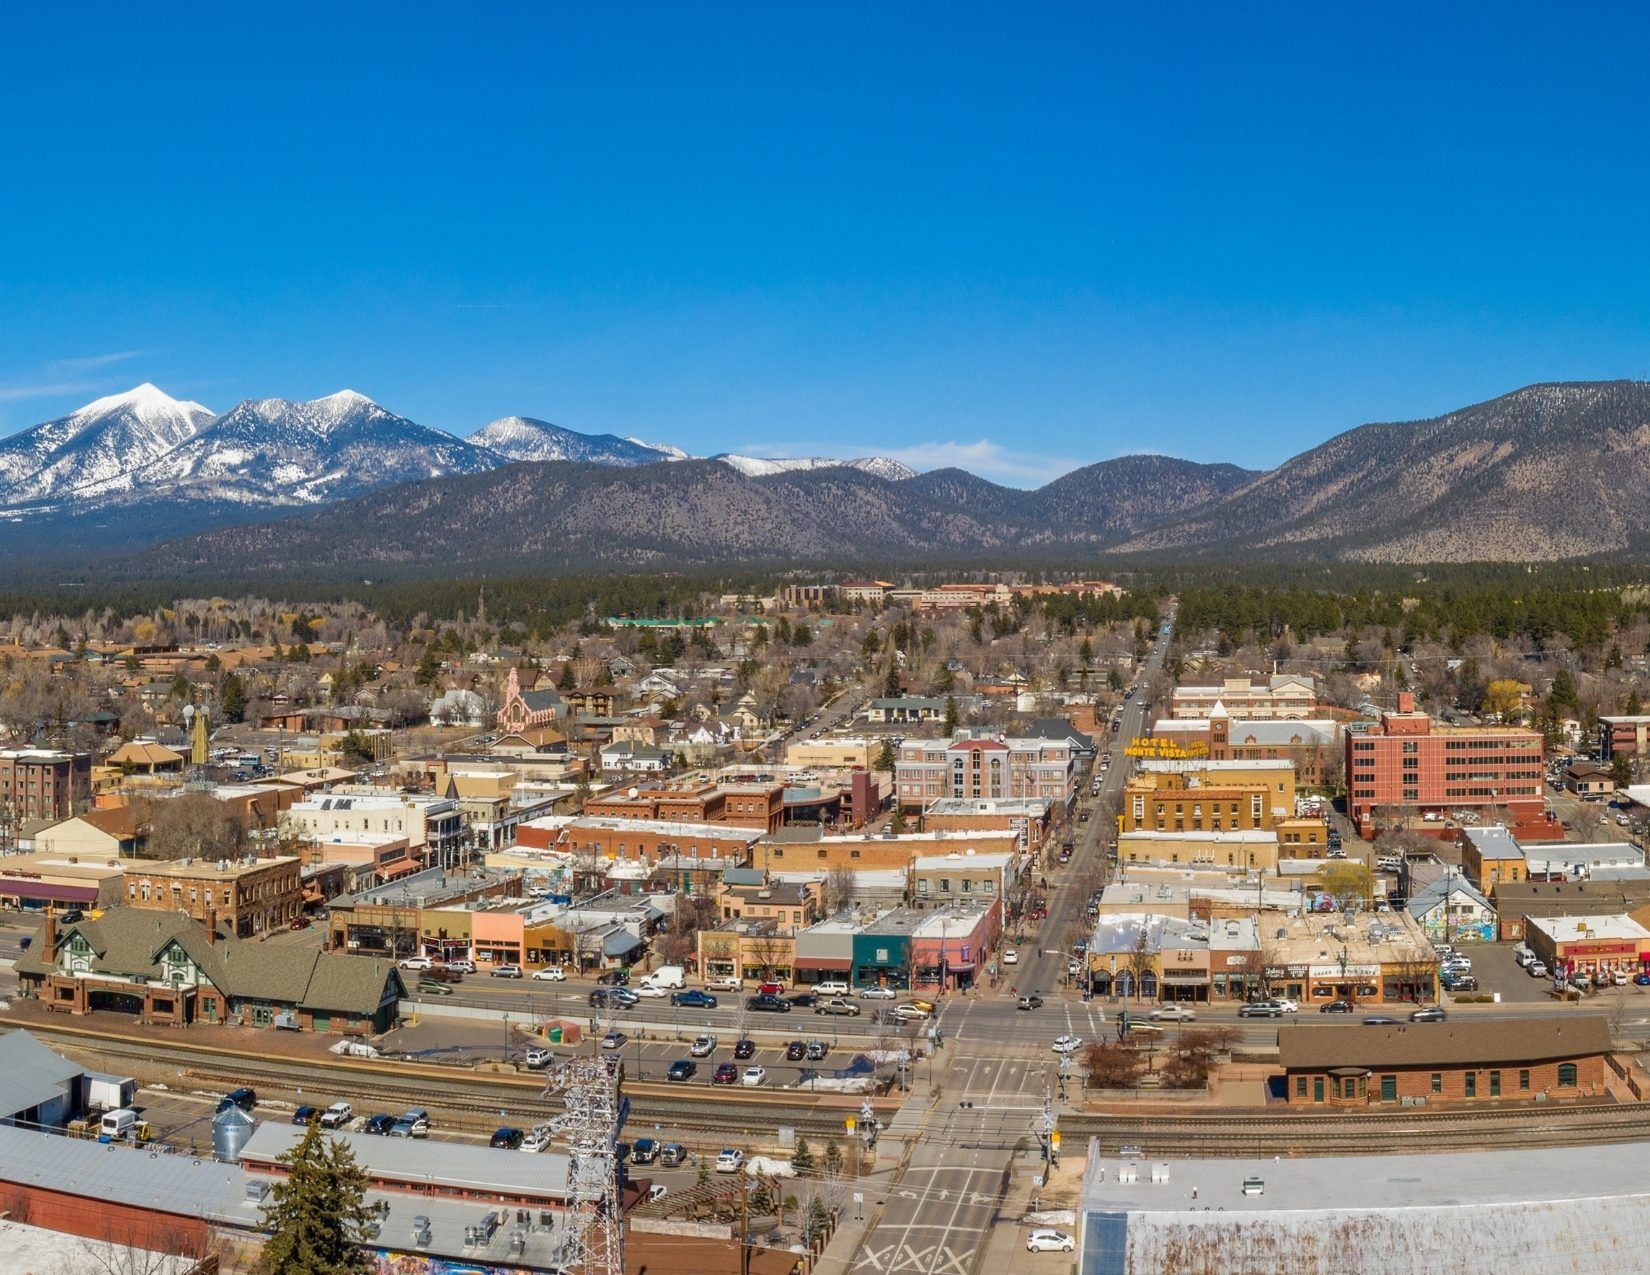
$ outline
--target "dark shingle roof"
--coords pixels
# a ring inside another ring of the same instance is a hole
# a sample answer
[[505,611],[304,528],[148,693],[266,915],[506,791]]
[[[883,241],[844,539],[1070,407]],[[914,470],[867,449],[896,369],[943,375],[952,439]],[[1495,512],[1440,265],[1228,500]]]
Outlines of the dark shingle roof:
[[1606,1053],[1612,1045],[1607,1019],[1597,1014],[1551,1021],[1531,1019],[1483,1020],[1455,1020],[1443,1023],[1370,1026],[1359,1024],[1290,1024],[1279,1027],[1279,1056],[1285,1070],[1318,1070],[1346,1066],[1365,1068],[1494,1065],[1506,1065]]

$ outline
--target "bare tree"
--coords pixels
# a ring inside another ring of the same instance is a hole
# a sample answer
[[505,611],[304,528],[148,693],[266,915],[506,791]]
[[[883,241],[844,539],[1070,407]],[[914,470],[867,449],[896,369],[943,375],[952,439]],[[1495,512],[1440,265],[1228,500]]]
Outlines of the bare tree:
[[856,875],[852,869],[846,866],[833,867],[828,873],[824,882],[824,901],[827,914],[834,915],[848,908],[854,900],[857,883]]
[[247,822],[238,810],[205,793],[190,792],[172,798],[136,802],[134,812],[140,825],[147,825],[146,853],[150,858],[170,860],[186,858],[235,858],[245,853],[250,840]]

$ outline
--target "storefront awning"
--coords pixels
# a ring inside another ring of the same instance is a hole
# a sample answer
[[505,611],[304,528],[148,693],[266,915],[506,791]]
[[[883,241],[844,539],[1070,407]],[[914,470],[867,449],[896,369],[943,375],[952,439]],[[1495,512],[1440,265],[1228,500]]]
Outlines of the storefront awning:
[[1209,977],[1205,974],[1165,974],[1160,976],[1159,983],[1172,986],[1201,986],[1208,983]]
[[35,899],[55,902],[94,903],[98,895],[97,886],[84,886],[62,885],[35,880],[10,878],[0,878],[0,895],[25,899]]
[[845,957],[841,958],[827,957],[802,957],[798,956],[792,962],[792,968],[798,970],[822,970],[845,971],[851,968],[851,960]]

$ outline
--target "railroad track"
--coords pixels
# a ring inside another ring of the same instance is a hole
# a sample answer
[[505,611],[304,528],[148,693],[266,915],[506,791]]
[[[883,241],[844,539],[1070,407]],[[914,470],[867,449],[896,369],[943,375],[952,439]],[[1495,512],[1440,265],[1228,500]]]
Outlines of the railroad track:
[[1650,1109],[1624,1105],[1591,1103],[1549,1108],[1499,1108],[1474,1111],[1409,1111],[1383,1116],[1360,1115],[1233,1116],[1086,1114],[1063,1117],[1060,1127],[1072,1137],[1096,1138],[1104,1151],[1132,1143],[1150,1154],[1192,1157],[1258,1157],[1299,1154],[1320,1155],[1483,1150],[1487,1145],[1527,1148],[1650,1139]]
[[[226,1049],[114,1037],[77,1027],[42,1025],[29,1030],[63,1047],[152,1067],[170,1065],[203,1088],[224,1090],[250,1084],[266,1097],[277,1095],[322,1106],[337,1099],[393,1111],[416,1105],[426,1107],[451,1128],[489,1131],[507,1118],[536,1123],[564,1110],[560,1097],[546,1095],[543,1075],[481,1072],[429,1064],[338,1058],[325,1060],[250,1055]],[[720,1142],[730,1129],[754,1133],[786,1126],[808,1135],[842,1134],[844,1118],[858,1109],[819,1102],[814,1096],[779,1092],[726,1094],[700,1085],[687,1090],[674,1085],[626,1082],[632,1124],[717,1134],[709,1141]]]

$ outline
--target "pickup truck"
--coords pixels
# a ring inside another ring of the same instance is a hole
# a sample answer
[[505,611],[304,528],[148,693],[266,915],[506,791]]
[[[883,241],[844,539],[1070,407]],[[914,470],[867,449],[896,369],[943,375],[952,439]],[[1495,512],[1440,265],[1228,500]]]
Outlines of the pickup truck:
[[854,1002],[844,997],[831,997],[815,1003],[814,1009],[815,1015],[830,1015],[859,1016],[861,1012],[860,1007]]

